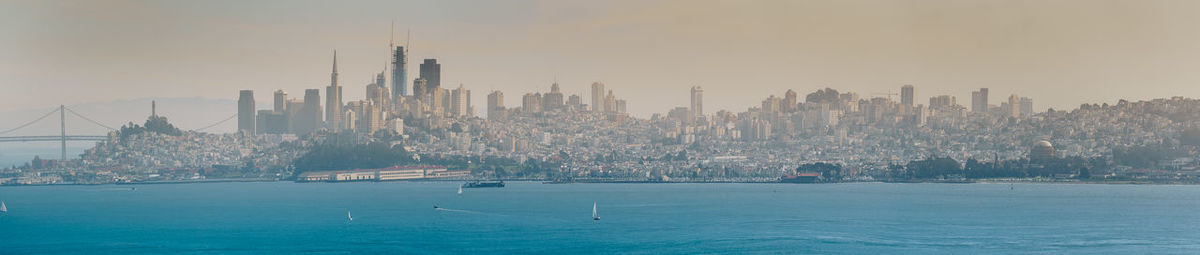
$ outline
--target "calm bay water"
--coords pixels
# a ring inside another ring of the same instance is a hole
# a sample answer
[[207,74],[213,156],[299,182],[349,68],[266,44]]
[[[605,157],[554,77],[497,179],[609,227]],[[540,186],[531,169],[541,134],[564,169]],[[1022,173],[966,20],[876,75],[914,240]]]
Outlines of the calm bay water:
[[[273,183],[0,187],[0,200],[5,200],[10,212],[0,216],[0,253],[13,254],[248,253],[394,253],[427,254],[490,252],[575,254],[780,253],[868,254],[1075,253],[1095,254],[1200,253],[1200,186],[1136,185],[1056,185],[1002,184],[835,184],[804,185],[770,184],[568,184],[512,183],[501,189],[466,189],[462,196],[454,194],[459,183],[435,182],[347,183]],[[590,219],[593,200],[599,204],[600,222]],[[354,221],[347,222],[347,209],[353,212]]]

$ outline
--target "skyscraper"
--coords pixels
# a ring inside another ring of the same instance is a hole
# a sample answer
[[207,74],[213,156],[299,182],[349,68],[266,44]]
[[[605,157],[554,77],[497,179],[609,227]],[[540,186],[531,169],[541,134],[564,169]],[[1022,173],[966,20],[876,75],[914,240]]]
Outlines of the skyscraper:
[[376,103],[381,113],[392,112],[394,107],[393,103],[393,95],[395,95],[389,88],[387,85],[385,76],[386,72],[386,67],[385,70],[378,74],[377,73],[376,83],[374,83],[378,85],[380,92],[378,99],[380,99]]
[[336,55],[336,51],[334,51],[330,85],[326,89],[326,107],[325,116],[327,116],[326,127],[332,130],[337,130],[341,127],[342,105],[342,90],[340,86],[338,86],[338,77]]
[[392,92],[393,101],[402,96],[408,95],[407,72],[406,73],[407,63],[407,49],[403,46],[396,46],[394,49],[392,59]]
[[444,113],[448,111],[452,108],[451,104],[452,102],[452,89],[443,88],[437,90],[441,92],[442,99],[440,102]]
[[776,97],[775,95],[771,95],[761,103],[761,111],[765,113],[777,113],[781,111],[780,105],[783,99]]
[[901,89],[901,105],[908,107],[913,107],[915,102],[914,99],[914,87],[911,85],[904,85]]
[[461,83],[460,86],[452,91],[451,96],[451,104],[450,115],[458,117],[464,117],[468,115],[468,92]]
[[488,95],[487,112],[489,120],[500,120],[504,118],[505,109],[503,99],[503,93],[497,89]]
[[256,134],[283,134],[288,132],[287,113],[271,110],[259,110],[256,117]]
[[782,102],[783,106],[782,107],[785,112],[796,112],[798,105],[798,93],[790,89],[785,92],[784,98]]
[[956,105],[956,98],[952,96],[946,95],[942,95],[938,96],[932,97],[930,99],[929,107],[932,109],[949,109]]
[[239,94],[238,107],[238,132],[244,131],[250,134],[254,134],[256,130],[255,102],[252,90],[241,90]]
[[448,96],[444,89],[434,88],[429,89],[428,102],[430,111],[437,115],[442,116],[446,111],[446,100]]
[[551,87],[551,91],[543,95],[542,102],[543,105],[542,108],[543,111],[556,111],[562,109],[564,106],[564,96],[561,92],[558,83],[553,83]]
[[[408,95],[407,72],[407,51],[408,45],[407,40],[404,46],[395,46],[394,41],[394,20],[391,29],[390,27],[389,45],[389,49],[392,50],[391,61],[391,89],[390,89],[392,102],[401,102],[400,97]],[[377,84],[382,87],[389,87],[383,82]]]
[[1008,106],[1007,113],[1008,117],[1017,118],[1021,117],[1021,109],[1020,98],[1016,94],[1012,94],[1008,99]]
[[989,106],[988,101],[988,88],[982,88],[978,91],[972,92],[972,111],[979,113],[986,112]]
[[384,100],[384,97],[390,96],[383,93],[383,87],[375,83],[367,84],[365,91],[365,99],[369,100],[376,104],[382,104]]
[[413,87],[413,95],[419,100],[425,100],[430,91],[427,88],[427,81],[423,78],[418,77],[418,78],[414,80]]
[[605,105],[605,84],[598,82],[594,82],[591,86],[591,108],[593,112],[604,112],[606,108]]
[[378,105],[374,104],[371,100],[360,100],[358,101],[349,102],[345,108],[344,118],[343,130],[352,130],[366,134],[371,134],[383,127],[381,116]]
[[616,113],[617,111],[616,99],[614,94],[612,90],[608,90],[607,94],[604,98],[602,105],[604,105],[604,111],[602,112],[609,113]]
[[440,76],[441,74],[440,69],[440,65],[436,59],[424,59],[424,62],[420,66],[420,78],[426,79],[426,91],[433,91],[438,88],[440,88]]
[[522,113],[530,114],[534,113],[541,112],[542,102],[542,95],[539,93],[526,93],[522,98]]
[[302,110],[305,109],[303,97],[299,99],[288,99],[286,102],[286,116],[288,123],[287,129],[289,133],[296,134],[298,129],[302,126],[301,119]]
[[1025,97],[1021,97],[1020,99],[1021,115],[1025,116],[1029,116],[1033,115],[1033,101],[1031,98]]
[[582,110],[582,97],[576,94],[573,94],[568,97],[567,102],[566,104],[570,106],[573,111],[577,111]]
[[278,90],[274,92],[274,106],[273,111],[282,113],[286,111],[286,107],[287,93],[282,90]]
[[319,89],[306,89],[303,101],[303,106],[298,113],[296,119],[292,121],[292,131],[297,134],[307,134],[317,129],[323,122],[322,110],[320,102],[321,100]]
[[697,117],[703,116],[703,88],[699,86],[692,86],[690,93],[690,109],[692,116]]

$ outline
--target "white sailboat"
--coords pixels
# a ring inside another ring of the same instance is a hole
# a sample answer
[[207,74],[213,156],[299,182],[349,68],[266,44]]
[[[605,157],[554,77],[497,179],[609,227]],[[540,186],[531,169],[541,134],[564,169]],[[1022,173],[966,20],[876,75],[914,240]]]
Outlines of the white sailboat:
[[0,213],[6,213],[8,212],[7,208],[2,200],[1,202],[0,200]]
[[592,215],[594,221],[597,221],[601,219],[597,216],[596,204],[594,201]]
[[348,215],[348,219],[349,221],[353,221],[353,218],[351,214],[350,210],[348,210],[347,215]]
[[458,195],[462,195],[463,194],[463,190],[461,185],[460,185],[457,192]]

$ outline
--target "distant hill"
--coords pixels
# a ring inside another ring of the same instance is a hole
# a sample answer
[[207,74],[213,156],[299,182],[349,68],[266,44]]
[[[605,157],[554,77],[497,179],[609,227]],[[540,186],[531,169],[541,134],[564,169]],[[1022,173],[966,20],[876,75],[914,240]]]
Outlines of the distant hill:
[[[141,98],[137,99],[87,103],[66,106],[74,111],[95,121],[116,129],[129,122],[143,124],[151,113],[151,101],[157,102],[157,114],[168,118],[171,123],[185,131],[199,128],[213,124],[237,113],[237,101],[229,99],[188,98]],[[56,109],[57,105],[41,108],[21,109],[13,110],[0,108],[0,131],[11,129],[40,117]],[[56,135],[60,133],[59,120],[60,116],[56,113],[34,124],[0,136],[45,135]],[[92,135],[105,135],[109,130],[67,113],[67,134]],[[236,130],[237,124],[236,118],[203,131],[211,133],[230,133]],[[270,103],[259,103],[260,108],[270,107]]]

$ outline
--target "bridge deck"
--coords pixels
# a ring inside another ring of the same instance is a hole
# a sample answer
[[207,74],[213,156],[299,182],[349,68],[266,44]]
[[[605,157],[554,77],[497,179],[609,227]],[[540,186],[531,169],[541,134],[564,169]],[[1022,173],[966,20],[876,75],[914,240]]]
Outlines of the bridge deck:
[[[0,137],[0,142],[27,142],[50,141],[59,141],[63,140],[63,136],[14,136],[10,137]],[[67,141],[103,141],[108,140],[108,136],[100,136],[80,135],[75,136],[67,136],[65,137]]]

